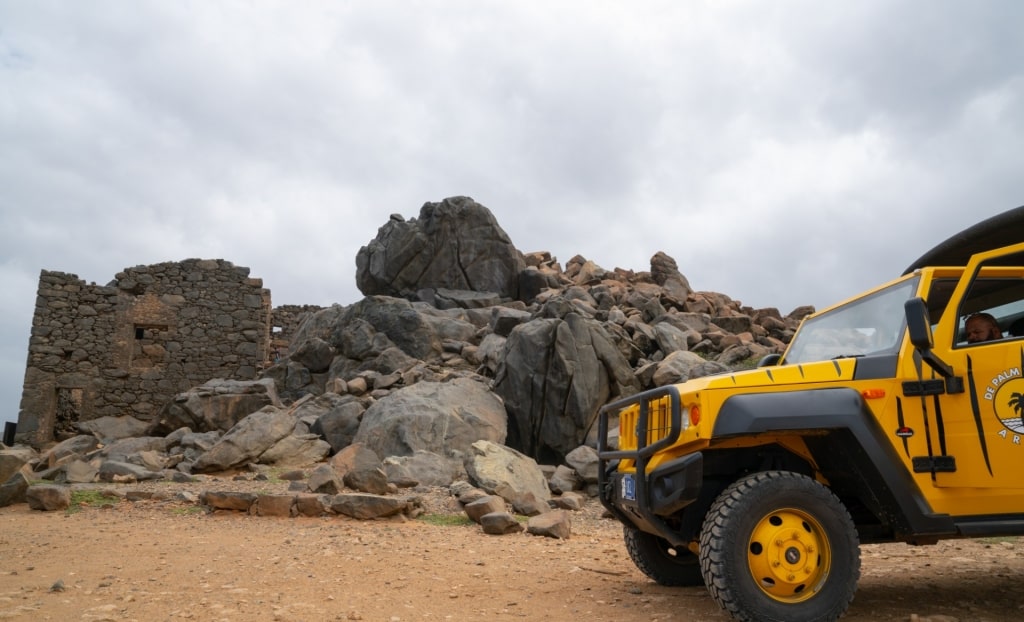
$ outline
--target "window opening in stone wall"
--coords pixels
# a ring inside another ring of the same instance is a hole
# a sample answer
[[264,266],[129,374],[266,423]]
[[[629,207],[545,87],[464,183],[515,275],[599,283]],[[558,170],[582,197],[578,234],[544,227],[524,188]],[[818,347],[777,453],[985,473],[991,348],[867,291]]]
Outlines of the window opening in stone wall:
[[78,435],[77,424],[81,416],[83,396],[83,388],[62,388],[57,389],[56,411],[54,421],[54,439],[62,440]]
[[165,346],[168,336],[168,325],[134,325],[134,341],[129,366],[133,369],[149,369],[162,367],[168,354]]

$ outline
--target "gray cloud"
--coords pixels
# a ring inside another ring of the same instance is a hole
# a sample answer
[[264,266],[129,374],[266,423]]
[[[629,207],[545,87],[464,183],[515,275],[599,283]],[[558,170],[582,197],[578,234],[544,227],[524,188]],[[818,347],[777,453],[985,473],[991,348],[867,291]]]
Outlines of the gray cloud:
[[549,250],[564,262],[578,253],[607,268],[645,269],[658,250],[673,256],[694,287],[725,293],[752,306],[825,306],[896,275],[933,244],[979,219],[1022,204],[1019,150],[1024,138],[1024,46],[1014,29],[1024,19],[1024,7],[1012,2],[903,1],[821,6],[815,2],[646,3],[496,2],[163,2],[5,3],[0,9],[0,283],[5,292],[0,347],[2,417],[15,421],[39,269],[72,272],[87,281],[107,282],[123,267],[196,257],[226,258],[262,277],[277,304],[347,304],[356,300],[354,256],[393,212],[413,217],[424,202],[464,193],[489,206],[520,250]]

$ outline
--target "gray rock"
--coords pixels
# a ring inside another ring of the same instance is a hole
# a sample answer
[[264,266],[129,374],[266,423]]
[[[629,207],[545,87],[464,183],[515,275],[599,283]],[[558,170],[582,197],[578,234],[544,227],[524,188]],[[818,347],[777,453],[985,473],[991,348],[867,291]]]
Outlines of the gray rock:
[[382,495],[389,493],[388,478],[384,471],[380,467],[366,468],[357,468],[347,471],[343,479],[346,487],[362,492],[371,494]]
[[531,492],[526,492],[515,495],[512,501],[513,510],[518,514],[526,516],[535,516],[549,511],[551,507],[548,503],[548,499],[539,499]]
[[411,508],[409,500],[404,498],[360,493],[334,495],[330,500],[329,507],[333,512],[354,518],[364,520],[387,517],[409,512]]
[[0,482],[4,482],[23,467],[39,457],[35,450],[26,446],[15,447],[0,449]]
[[78,435],[60,442],[41,454],[40,459],[41,464],[50,466],[54,466],[67,456],[84,456],[97,449],[100,444],[99,439],[91,435]]
[[375,452],[361,443],[354,443],[340,452],[332,459],[331,463],[342,478],[346,487],[371,494],[387,494],[391,489],[387,476],[382,467],[382,463]]
[[475,522],[480,523],[482,517],[488,514],[507,511],[506,503],[504,499],[496,495],[485,495],[464,505],[464,510],[468,517]]
[[435,453],[423,450],[417,450],[410,456],[389,456],[383,460],[383,467],[389,482],[402,481],[415,481],[416,485],[435,486],[448,486],[458,477],[466,475],[462,462],[447,459]]
[[117,417],[106,416],[79,423],[78,428],[82,431],[106,442],[113,440],[144,436],[149,424],[131,416],[123,416]]
[[312,373],[321,373],[327,371],[333,360],[335,352],[331,345],[322,339],[318,338],[314,338],[303,342],[288,356],[291,360],[300,364],[307,368]]
[[505,511],[489,513],[481,517],[479,523],[481,524],[483,532],[490,535],[504,535],[523,532],[524,528],[518,521],[514,515]]
[[477,348],[476,354],[476,358],[479,364],[486,368],[491,375],[496,374],[504,357],[504,352],[507,340],[506,338],[496,334],[492,333],[484,337]]
[[401,389],[376,402],[365,412],[354,442],[364,444],[381,456],[413,455],[418,449],[446,456],[468,453],[471,444],[481,439],[501,443],[505,441],[506,413],[500,399],[481,383],[470,379],[459,378],[447,383],[422,382]]
[[566,462],[585,483],[590,484],[597,483],[598,477],[599,462],[597,452],[595,449],[589,446],[580,446],[575,449],[566,455]]
[[169,442],[165,437],[141,436],[140,437],[120,439],[102,448],[98,454],[109,460],[142,464],[143,459],[137,456],[142,452],[154,452],[165,453],[169,447]]
[[303,418],[313,414],[316,418],[310,427],[310,432],[317,434],[330,445],[333,454],[350,444],[354,438],[359,426],[365,408],[357,398],[350,395],[344,396],[328,393],[317,397],[310,403],[305,404],[295,411],[296,416]]
[[558,465],[553,473],[548,479],[548,484],[551,491],[556,494],[561,494],[578,489],[580,486],[580,481],[577,473],[573,468],[563,465]]
[[752,318],[746,315],[737,314],[739,315],[713,317],[711,322],[728,333],[738,334],[752,331],[753,323]]
[[172,401],[165,405],[147,431],[149,436],[164,436],[184,426],[196,432],[205,432],[214,430],[227,431],[247,416],[269,405],[281,407],[274,380],[267,378],[258,380],[247,381],[215,379],[174,397]]
[[397,347],[407,356],[417,360],[435,360],[441,353],[441,338],[438,334],[431,319],[405,299],[386,296],[369,296],[347,308],[341,322],[328,337],[328,341],[346,358],[355,361],[369,361],[377,358],[390,347]]
[[23,472],[19,471],[12,475],[0,485],[0,507],[5,507],[15,503],[19,503],[25,501],[27,491],[30,485],[29,480]]
[[89,463],[82,460],[74,460],[64,465],[65,481],[70,484],[79,483],[91,483],[97,480],[99,471],[96,467]]
[[107,482],[124,482],[154,480],[163,479],[163,474],[159,472],[155,472],[141,466],[134,464],[112,460],[105,460],[99,467],[97,476],[99,480]]
[[244,418],[220,438],[214,446],[200,456],[192,465],[192,471],[198,473],[224,471],[253,461],[284,437],[290,434],[294,426],[294,417],[286,411],[269,407]]
[[249,512],[257,499],[258,495],[253,493],[234,491],[204,491],[200,497],[201,504],[209,507],[214,510],[225,510]]
[[298,515],[295,506],[295,495],[281,494],[259,494],[254,504],[254,514],[261,516],[265,516],[288,517]]
[[51,485],[33,485],[28,488],[25,495],[30,509],[44,511],[55,511],[64,510],[70,507],[71,501],[71,492],[69,488],[65,486]]
[[663,386],[683,382],[690,379],[729,371],[728,367],[716,362],[706,360],[694,352],[682,351],[677,351],[670,354],[658,364],[653,376],[654,386]]
[[494,292],[485,291],[481,292],[469,290],[463,290],[443,288],[419,290],[424,293],[428,292],[429,300],[423,299],[438,309],[478,309],[492,307],[501,302],[501,296]]
[[553,318],[536,319],[515,328],[508,338],[504,360],[498,370],[494,383],[494,391],[504,399],[508,417],[508,445],[542,462],[558,464],[567,452],[584,442],[602,405],[619,396],[629,395],[639,390],[629,364],[600,323],[570,312],[563,319]]
[[299,467],[319,463],[331,453],[331,445],[315,434],[296,435],[292,434],[280,440],[260,455],[258,459],[260,463],[282,467]]
[[655,334],[655,340],[660,350],[666,354],[680,350],[688,350],[689,346],[687,333],[666,322],[658,322],[653,327]]
[[328,512],[328,506],[325,500],[327,496],[318,494],[298,494],[295,498],[295,510],[297,515],[315,517],[320,516]]
[[547,482],[536,461],[513,449],[491,442],[482,440],[472,444],[472,452],[466,463],[467,472],[472,482],[489,493],[499,495],[511,503],[525,493],[531,493],[537,498],[546,501],[551,497]]
[[554,507],[559,509],[577,511],[583,509],[585,502],[585,497],[581,494],[577,492],[566,492],[553,498],[550,503]]
[[493,333],[501,337],[507,337],[515,327],[527,322],[532,318],[532,314],[526,311],[505,307],[498,306],[493,308],[491,312],[490,327]]
[[650,260],[652,280],[663,288],[665,295],[678,305],[682,305],[693,291],[687,279],[679,271],[675,260],[659,250]]
[[561,539],[569,539],[571,535],[571,521],[570,514],[563,510],[556,510],[532,517],[528,520],[526,530],[529,534]]
[[376,238],[359,250],[356,259],[356,285],[365,296],[380,295],[412,297],[423,288],[442,288],[480,292],[493,292],[503,297],[516,298],[518,294],[518,277],[525,268],[523,258],[487,208],[466,197],[450,197],[439,203],[427,203],[420,210],[419,218],[408,221],[394,218],[380,228]]
[[308,479],[308,489],[314,493],[331,494],[338,494],[345,488],[341,478],[333,467],[328,464],[322,464],[313,469]]

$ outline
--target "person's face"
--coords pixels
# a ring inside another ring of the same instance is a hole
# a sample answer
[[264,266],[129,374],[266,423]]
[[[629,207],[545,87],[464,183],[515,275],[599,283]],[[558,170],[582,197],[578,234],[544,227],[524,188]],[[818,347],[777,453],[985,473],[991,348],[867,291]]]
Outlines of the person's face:
[[988,322],[980,318],[972,318],[966,324],[966,329],[967,341],[970,343],[975,343],[987,340],[991,337],[991,328]]

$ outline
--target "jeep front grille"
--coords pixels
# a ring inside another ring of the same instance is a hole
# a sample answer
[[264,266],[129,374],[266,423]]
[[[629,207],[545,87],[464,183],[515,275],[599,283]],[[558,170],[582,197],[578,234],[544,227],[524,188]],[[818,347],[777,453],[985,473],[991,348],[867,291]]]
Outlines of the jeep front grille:
[[[601,409],[599,419],[598,452],[602,460],[625,459],[630,460],[645,459],[661,449],[675,442],[682,430],[683,423],[681,402],[678,389],[673,385],[651,390],[607,405]],[[619,433],[618,450],[611,450],[608,438],[611,417],[617,414],[619,418]]]

